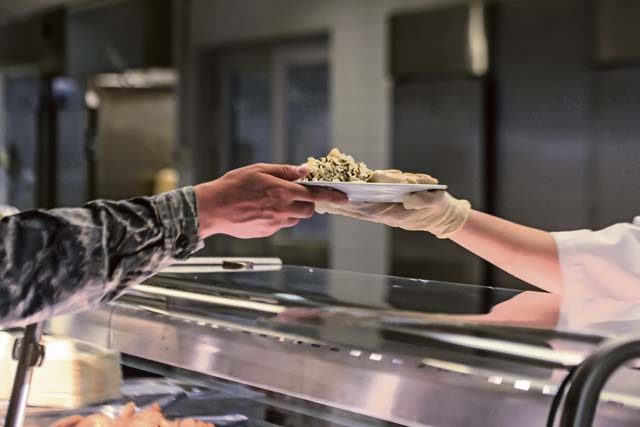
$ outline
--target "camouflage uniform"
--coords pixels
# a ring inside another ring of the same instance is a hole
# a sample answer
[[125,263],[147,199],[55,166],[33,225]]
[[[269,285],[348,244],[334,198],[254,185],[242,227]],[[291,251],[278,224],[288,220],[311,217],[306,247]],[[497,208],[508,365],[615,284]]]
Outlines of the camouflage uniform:
[[89,308],[116,296],[130,285],[138,283],[177,259],[184,259],[203,246],[198,234],[198,221],[195,196],[191,186],[153,197],[144,197],[123,201],[93,201],[81,208],[27,211],[2,218],[0,225],[0,325],[5,327],[24,325],[60,314]]

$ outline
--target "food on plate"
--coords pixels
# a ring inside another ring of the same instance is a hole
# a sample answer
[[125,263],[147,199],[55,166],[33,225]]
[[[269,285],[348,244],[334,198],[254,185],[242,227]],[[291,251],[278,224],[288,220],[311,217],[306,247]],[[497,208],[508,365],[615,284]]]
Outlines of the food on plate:
[[50,427],[216,427],[212,424],[190,418],[171,420],[166,419],[163,415],[159,406],[155,403],[145,410],[136,411],[136,407],[133,402],[129,402],[123,409],[118,417],[112,418],[100,413],[93,414],[85,417],[77,415],[64,418],[53,423]]
[[327,156],[316,159],[312,157],[308,157],[307,165],[309,168],[309,174],[303,179],[309,181],[344,182],[365,182],[369,181],[373,173],[363,162],[358,163],[350,156],[340,152],[336,147],[329,152]]
[[396,169],[375,170],[369,169],[365,163],[361,162],[356,162],[353,157],[341,152],[336,147],[329,152],[327,156],[319,159],[309,157],[307,163],[309,171],[308,175],[304,178],[305,181],[340,182],[360,182],[383,183],[418,184],[437,184],[438,180],[426,174],[402,172]]
[[426,174],[404,172],[394,169],[388,169],[386,170],[375,170],[369,182],[378,183],[389,183],[412,184],[438,184],[438,180]]

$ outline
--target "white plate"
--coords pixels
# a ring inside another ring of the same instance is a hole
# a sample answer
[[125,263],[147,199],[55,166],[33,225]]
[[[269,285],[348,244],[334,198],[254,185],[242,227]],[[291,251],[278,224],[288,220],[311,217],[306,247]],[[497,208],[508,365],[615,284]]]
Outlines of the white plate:
[[425,184],[409,184],[387,183],[344,182],[321,182],[299,181],[299,183],[307,186],[331,188],[345,193],[351,202],[374,202],[401,203],[404,195],[416,192],[430,190],[443,190],[447,188],[447,185]]

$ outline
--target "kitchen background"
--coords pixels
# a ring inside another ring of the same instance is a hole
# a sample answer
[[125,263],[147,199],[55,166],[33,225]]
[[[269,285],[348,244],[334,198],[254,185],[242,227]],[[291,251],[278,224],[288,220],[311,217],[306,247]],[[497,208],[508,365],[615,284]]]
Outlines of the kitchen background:
[[[337,147],[376,168],[390,167],[430,173],[448,185],[456,196],[469,198],[477,208],[526,224],[551,230],[603,227],[615,222],[630,221],[640,210],[640,2],[633,0],[514,0],[497,2],[430,0],[128,0],[118,1],[0,0],[0,202],[24,208],[74,206],[94,198],[124,198],[215,178],[228,169],[256,162],[299,163]],[[245,241],[216,236],[208,241],[205,255],[277,255],[288,263],[461,282],[528,288],[448,242],[420,233],[411,233],[346,219],[320,216],[268,239]]]

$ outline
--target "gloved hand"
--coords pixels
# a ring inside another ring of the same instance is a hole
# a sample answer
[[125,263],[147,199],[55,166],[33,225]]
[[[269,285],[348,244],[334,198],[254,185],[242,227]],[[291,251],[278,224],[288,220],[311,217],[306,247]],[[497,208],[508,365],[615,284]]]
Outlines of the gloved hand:
[[465,225],[471,209],[471,204],[466,200],[458,200],[443,190],[418,192],[405,196],[403,203],[374,203],[352,202],[340,205],[323,202],[316,203],[316,213],[327,213],[336,214],[372,222],[381,223],[393,227],[414,231],[427,231],[442,239],[450,237]]

